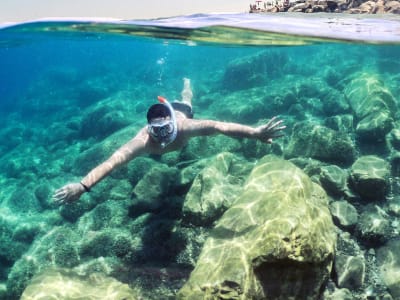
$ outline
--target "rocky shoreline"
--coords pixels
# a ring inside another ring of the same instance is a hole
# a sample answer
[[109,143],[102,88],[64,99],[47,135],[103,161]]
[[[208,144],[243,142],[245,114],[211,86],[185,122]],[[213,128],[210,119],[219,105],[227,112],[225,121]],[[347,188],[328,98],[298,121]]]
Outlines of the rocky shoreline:
[[250,13],[291,12],[316,13],[320,12],[360,14],[384,14],[388,13],[395,14],[400,14],[400,0],[324,0],[300,0],[293,2],[285,1],[280,4],[276,3],[274,6],[272,3],[267,4],[262,7],[254,5],[250,5]]

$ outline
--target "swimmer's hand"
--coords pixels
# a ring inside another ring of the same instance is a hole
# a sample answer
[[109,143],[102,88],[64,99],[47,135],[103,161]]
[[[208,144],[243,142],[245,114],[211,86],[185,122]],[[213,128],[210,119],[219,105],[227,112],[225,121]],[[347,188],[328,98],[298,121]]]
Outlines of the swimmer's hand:
[[280,126],[283,122],[283,120],[278,120],[276,116],[275,116],[265,124],[255,128],[255,134],[256,138],[265,143],[267,143],[271,144],[273,141],[273,139],[278,138],[284,135],[282,132],[286,127],[287,126]]
[[55,191],[53,195],[53,201],[57,204],[61,205],[64,204],[68,204],[73,202],[79,199],[81,195],[85,192],[85,190],[84,186],[80,183],[70,183]]

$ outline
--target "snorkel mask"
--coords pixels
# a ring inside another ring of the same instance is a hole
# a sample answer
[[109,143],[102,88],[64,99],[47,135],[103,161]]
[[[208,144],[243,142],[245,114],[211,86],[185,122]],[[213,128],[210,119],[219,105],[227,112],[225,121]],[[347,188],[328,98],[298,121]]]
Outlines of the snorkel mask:
[[175,114],[174,110],[170,103],[164,98],[158,95],[158,101],[161,103],[151,106],[147,114],[148,124],[147,129],[149,134],[156,142],[160,143],[162,149],[164,148],[174,141],[177,135],[177,126]]

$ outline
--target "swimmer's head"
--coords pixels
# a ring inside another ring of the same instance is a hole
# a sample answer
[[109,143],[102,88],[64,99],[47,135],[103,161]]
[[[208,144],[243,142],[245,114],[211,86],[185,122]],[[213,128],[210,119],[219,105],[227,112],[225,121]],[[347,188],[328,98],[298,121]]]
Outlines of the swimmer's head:
[[175,140],[177,133],[177,127],[174,109],[172,107],[170,103],[164,98],[159,96],[158,99],[160,103],[155,104],[150,107],[147,113],[147,118],[148,124],[147,129],[149,134],[153,140],[160,144],[162,148],[164,148]]

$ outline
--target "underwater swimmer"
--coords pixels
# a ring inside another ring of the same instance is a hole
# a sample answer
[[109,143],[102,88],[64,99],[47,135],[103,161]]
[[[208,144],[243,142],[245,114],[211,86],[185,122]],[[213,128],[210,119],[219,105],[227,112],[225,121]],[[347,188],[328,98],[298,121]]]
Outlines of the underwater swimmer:
[[282,131],[287,126],[281,126],[283,121],[273,117],[270,121],[265,124],[255,128],[248,126],[235,123],[231,123],[208,120],[197,120],[193,119],[192,107],[191,101],[193,96],[190,83],[190,79],[184,78],[184,86],[181,95],[183,101],[170,103],[164,97],[158,97],[159,103],[151,106],[147,113],[148,125],[140,130],[135,137],[128,142],[111,155],[107,160],[96,167],[91,171],[78,183],[70,183],[55,191],[53,198],[56,203],[60,204],[71,203],[79,199],[82,194],[90,191],[91,188],[116,168],[143,154],[162,154],[180,149],[185,146],[190,138],[200,136],[206,136],[216,134],[223,134],[227,136],[239,138],[248,138],[257,139],[265,143],[272,143],[272,139],[283,136]]

